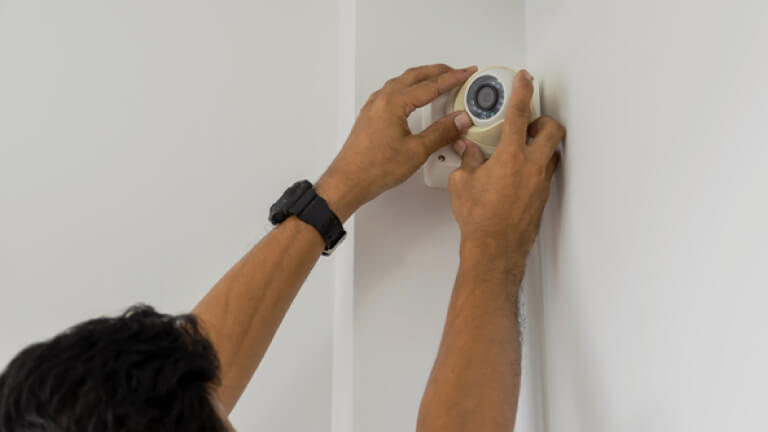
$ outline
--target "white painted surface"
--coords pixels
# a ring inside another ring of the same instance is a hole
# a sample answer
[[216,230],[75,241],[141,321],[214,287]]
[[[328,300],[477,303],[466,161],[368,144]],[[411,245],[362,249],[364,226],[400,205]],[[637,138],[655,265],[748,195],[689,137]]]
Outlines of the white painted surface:
[[527,2],[527,62],[543,81],[543,111],[562,119],[568,128],[566,155],[543,225],[544,280],[543,313],[529,324],[544,329],[546,431],[751,431],[768,429],[764,408],[768,383],[768,332],[766,260],[768,205],[765,189],[768,179],[764,164],[768,154],[765,120],[768,116],[768,56],[763,44],[768,36],[768,6],[764,1],[708,2],[689,0],[654,0],[638,2],[548,0]]
[[[404,184],[361,209],[356,218],[355,261],[355,381],[354,430],[368,432],[413,430],[422,393],[438,347],[449,298],[458,264],[458,230],[451,214],[447,191],[426,188],[420,171]],[[387,1],[359,0],[357,6],[357,101],[359,106],[389,78],[414,65],[442,62],[456,66],[504,64],[514,66],[523,62],[523,2],[502,0],[458,1],[433,0],[414,2],[402,0]],[[470,25],[482,27],[475,35],[466,30]],[[419,119],[413,119],[411,125],[421,125]],[[486,45],[477,40],[488,40]]]
[[[355,219],[353,215],[345,224],[347,235],[342,246],[337,248],[333,255],[335,267],[334,269],[333,344],[331,419],[332,432],[354,432],[354,304],[354,259]],[[337,34],[338,42],[338,54],[337,85],[338,89],[336,138],[338,149],[342,148],[357,116],[355,93],[356,0],[337,0],[338,14]]]
[[[543,111],[562,119],[568,128],[567,151],[542,228],[543,275],[529,269],[529,290],[524,391],[519,430],[594,431],[763,430],[768,425],[761,413],[768,381],[761,368],[768,362],[768,319],[763,311],[767,233],[761,226],[767,218],[764,120],[768,114],[768,57],[760,48],[767,35],[768,6],[753,0],[730,5],[682,0],[638,2],[546,0],[522,4],[522,0],[386,2],[357,1],[356,22],[350,22],[348,1],[293,4],[206,4],[198,2],[135,2],[123,5],[78,1],[62,5],[22,1],[0,1],[0,317],[0,360],[3,364],[22,347],[93,315],[112,314],[139,300],[169,312],[187,311],[224,270],[265,232],[264,209],[289,181],[318,175],[333,155],[350,117],[344,89],[352,79],[357,107],[388,78],[413,65],[432,62],[525,65],[543,82]],[[242,430],[306,430],[383,431],[412,429],[423,388],[437,348],[457,263],[458,236],[445,192],[426,189],[419,174],[358,213],[354,255],[318,266],[288,316],[232,420]],[[260,82],[297,81],[307,96],[297,106],[280,87]],[[277,114],[298,106],[305,126],[299,129]],[[355,263],[354,334],[351,328],[351,274],[333,277]],[[483,23],[477,36],[449,30]],[[544,416],[539,416],[536,400],[544,400]],[[277,136],[282,129],[290,130],[290,141]],[[336,30],[337,15],[349,21]]]
[[[115,314],[134,302],[146,302],[172,313],[188,311],[231,264],[265,233],[267,205],[294,179],[318,176],[336,151],[337,42],[335,1],[263,2],[136,1],[132,2],[72,1],[68,2],[0,1],[0,312],[0,363],[4,364],[24,345],[48,337],[76,322],[101,314]],[[232,417],[239,430],[330,431],[333,282],[333,263],[323,260],[295,302],[252,383]],[[294,113],[302,122],[298,128],[283,113]]]

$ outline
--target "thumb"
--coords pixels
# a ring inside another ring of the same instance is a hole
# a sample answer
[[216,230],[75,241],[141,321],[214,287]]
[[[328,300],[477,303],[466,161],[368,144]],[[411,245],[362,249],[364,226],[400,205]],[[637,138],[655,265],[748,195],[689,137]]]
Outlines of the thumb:
[[477,145],[473,142],[467,139],[461,139],[454,144],[454,150],[462,159],[461,169],[462,168],[469,171],[473,171],[480,167],[485,161],[485,156]]
[[418,135],[414,136],[420,145],[424,146],[429,154],[446,145],[457,140],[472,124],[471,120],[466,112],[462,111],[449,114],[434,123]]

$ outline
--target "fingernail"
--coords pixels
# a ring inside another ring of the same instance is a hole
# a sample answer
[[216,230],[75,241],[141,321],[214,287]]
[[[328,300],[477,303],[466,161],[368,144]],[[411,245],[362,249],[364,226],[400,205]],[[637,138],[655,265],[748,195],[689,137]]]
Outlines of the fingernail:
[[519,72],[523,78],[524,78],[530,81],[532,81],[534,80],[533,76],[526,70],[524,69]]
[[471,66],[469,67],[464,68],[465,73],[466,72],[474,72],[478,69],[477,66]]
[[453,144],[453,148],[456,153],[461,157],[465,151],[466,149],[466,143],[462,140],[458,140]]
[[472,122],[469,116],[466,112],[462,112],[462,113],[455,117],[454,121],[457,129],[460,131],[463,131],[471,126]]

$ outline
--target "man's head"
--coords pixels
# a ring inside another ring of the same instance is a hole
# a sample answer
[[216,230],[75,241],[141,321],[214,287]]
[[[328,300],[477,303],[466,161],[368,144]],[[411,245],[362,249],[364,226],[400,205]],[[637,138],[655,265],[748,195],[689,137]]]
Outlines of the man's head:
[[12,360],[0,377],[0,432],[59,432],[80,431],[84,432],[227,431],[226,424],[212,401],[212,389],[219,381],[219,364],[213,346],[201,332],[193,315],[170,316],[157,313],[149,306],[134,306],[117,318],[100,318],[84,322],[47,341],[27,347]]

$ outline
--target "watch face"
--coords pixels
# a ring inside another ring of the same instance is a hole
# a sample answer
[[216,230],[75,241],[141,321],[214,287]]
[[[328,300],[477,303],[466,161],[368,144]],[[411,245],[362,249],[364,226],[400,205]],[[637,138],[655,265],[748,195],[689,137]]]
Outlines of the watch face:
[[290,210],[299,198],[308,190],[312,188],[311,182],[304,180],[295,183],[285,191],[281,197],[270,208],[269,221],[274,225],[280,224],[288,218],[291,214]]
[[288,217],[288,213],[286,208],[279,208],[279,202],[270,207],[269,221],[274,225],[277,225],[281,223]]
[[278,202],[285,200],[288,206],[292,205],[306,190],[312,187],[307,181],[300,181],[295,183],[285,191],[285,192]]

